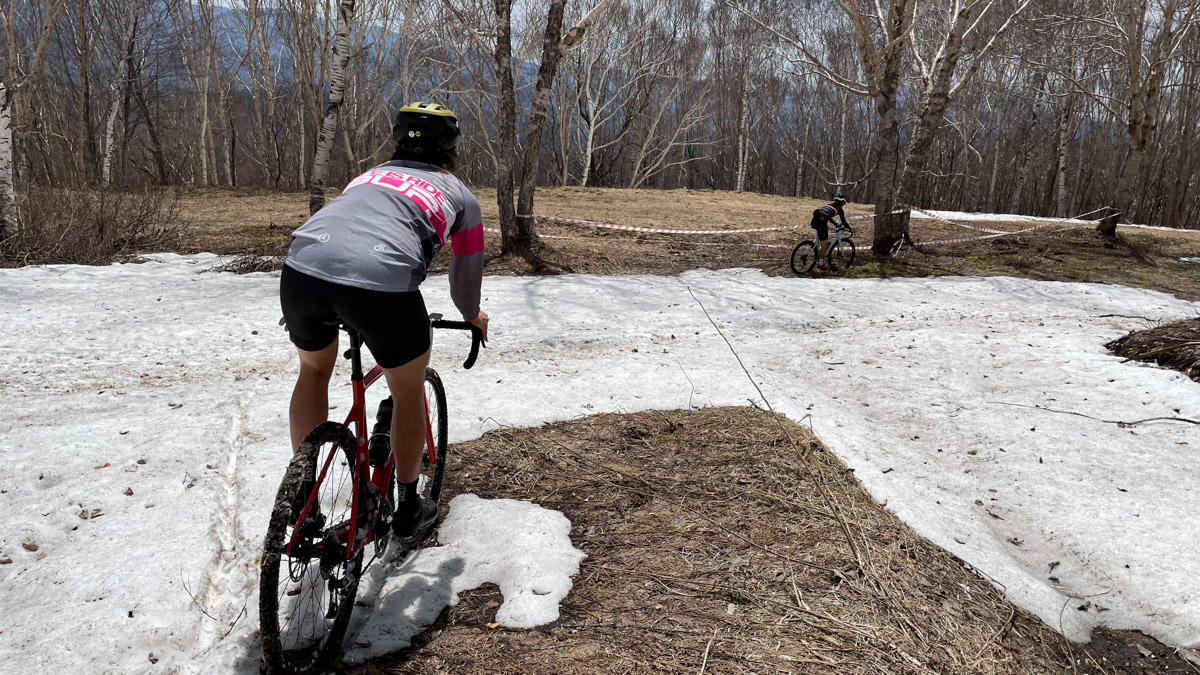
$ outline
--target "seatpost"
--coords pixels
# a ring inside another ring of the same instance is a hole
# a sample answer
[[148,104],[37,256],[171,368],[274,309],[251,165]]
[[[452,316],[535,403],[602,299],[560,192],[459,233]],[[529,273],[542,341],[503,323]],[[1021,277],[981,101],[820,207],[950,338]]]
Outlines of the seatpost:
[[351,382],[361,382],[364,378],[361,359],[361,352],[362,340],[360,335],[355,330],[348,331],[350,342],[350,348],[346,355],[351,361],[352,367]]

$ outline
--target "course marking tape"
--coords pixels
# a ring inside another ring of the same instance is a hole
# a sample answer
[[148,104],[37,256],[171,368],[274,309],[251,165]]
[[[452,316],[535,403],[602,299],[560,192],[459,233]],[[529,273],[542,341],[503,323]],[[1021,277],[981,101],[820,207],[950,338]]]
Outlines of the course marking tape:
[[[913,206],[906,205],[910,209],[936,220],[968,229],[999,235],[1019,233],[971,225],[948,219],[930,211]],[[1085,217],[1110,208],[1108,207],[1101,207],[1074,217],[1044,221],[1021,232],[1050,227],[1060,224],[1065,224],[1073,226],[1081,226],[1094,225],[1094,222],[1083,223],[1073,222]]]
[[[935,220],[972,230],[987,233],[979,236],[920,242],[914,242],[914,246],[927,246],[978,241],[1001,237],[1025,234],[1033,231],[1065,224],[1064,231],[1095,224],[1072,222],[1108,208],[1104,207],[1071,218],[1048,221],[1020,230],[1006,231],[971,225],[947,219],[933,212],[910,205],[902,205],[897,209],[882,215],[891,215],[913,211],[921,213]],[[788,231],[807,228],[811,225],[795,225],[727,230],[699,230],[660,228],[623,225],[597,221],[550,216],[519,216],[534,218],[535,227],[545,223],[568,225],[577,225],[601,229],[653,234],[701,235],[722,235]],[[877,213],[848,217],[846,221],[860,221],[876,218]],[[539,234],[540,237],[552,239],[571,239],[572,237]],[[484,232],[500,234],[500,229],[484,227]]]
[[992,232],[982,236],[922,242],[914,242],[913,246],[930,246],[944,244],[969,242],[984,240],[1006,236],[1018,235],[1062,224],[1068,225],[1061,230],[1063,231],[1094,226],[1095,222],[1073,222],[1085,216],[1091,215],[1107,208],[1105,207],[1082,214],[1073,218],[1061,219],[1038,224],[1022,230],[1006,232],[975,227],[947,220],[929,212],[914,207],[914,209],[933,218],[956,225],[979,231]]
[[[622,225],[611,223],[579,219],[574,219],[550,216],[517,216],[535,218],[535,225],[540,222],[571,225],[578,225],[602,229],[660,234],[701,235],[717,235],[740,234],[786,231],[810,227],[810,225],[794,225],[773,227],[724,230],[694,230],[658,228]],[[876,218],[875,214],[848,217],[846,221],[858,221]],[[901,208],[883,215],[889,215],[907,212],[908,208]]]

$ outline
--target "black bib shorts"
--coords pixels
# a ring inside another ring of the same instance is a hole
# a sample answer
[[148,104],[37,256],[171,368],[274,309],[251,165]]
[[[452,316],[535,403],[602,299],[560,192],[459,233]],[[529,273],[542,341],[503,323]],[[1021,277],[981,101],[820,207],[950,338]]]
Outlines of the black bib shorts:
[[330,282],[305,274],[285,265],[281,275],[280,301],[290,338],[297,348],[304,351],[319,351],[334,343],[337,338],[339,324],[345,324],[359,333],[378,365],[384,368],[394,368],[410,362],[429,350],[431,343],[429,316],[420,291],[402,292],[388,292],[364,289]]

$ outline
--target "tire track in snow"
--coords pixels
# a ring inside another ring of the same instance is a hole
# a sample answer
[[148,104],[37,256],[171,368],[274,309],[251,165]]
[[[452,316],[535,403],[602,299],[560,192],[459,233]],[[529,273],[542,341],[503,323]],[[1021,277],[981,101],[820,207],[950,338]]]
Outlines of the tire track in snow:
[[240,517],[243,506],[241,483],[238,474],[247,442],[246,419],[251,396],[247,395],[233,401],[226,444],[225,464],[218,474],[222,483],[216,517],[209,533],[216,543],[216,552],[195,598],[196,603],[205,614],[198,619],[197,636],[204,646],[200,653],[206,653],[217,647],[231,631],[231,624],[240,624],[250,620],[256,595],[258,555],[253,543],[243,530]]

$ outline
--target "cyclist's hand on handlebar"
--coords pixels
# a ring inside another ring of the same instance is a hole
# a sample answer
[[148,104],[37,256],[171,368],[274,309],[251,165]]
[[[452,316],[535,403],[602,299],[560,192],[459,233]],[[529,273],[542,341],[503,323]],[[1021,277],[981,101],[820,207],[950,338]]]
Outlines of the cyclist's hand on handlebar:
[[469,322],[477,327],[481,330],[483,342],[486,342],[488,338],[488,328],[489,318],[487,314],[480,309],[476,318],[469,321]]

